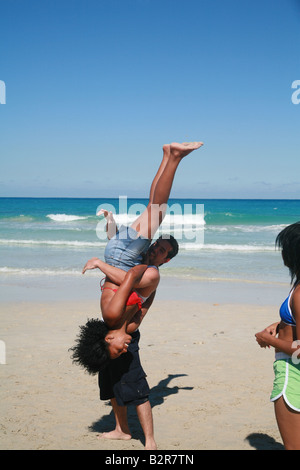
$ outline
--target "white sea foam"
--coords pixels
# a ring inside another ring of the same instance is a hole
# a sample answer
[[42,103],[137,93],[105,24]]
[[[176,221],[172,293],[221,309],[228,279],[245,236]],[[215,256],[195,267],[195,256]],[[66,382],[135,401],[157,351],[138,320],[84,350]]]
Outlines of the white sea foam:
[[59,240],[36,240],[30,239],[28,240],[24,239],[0,239],[0,245],[37,245],[58,246],[81,247],[99,247],[106,246],[106,242],[95,242],[81,241]]
[[275,251],[274,246],[262,245],[241,245],[235,244],[237,245],[231,244],[217,244],[195,243],[180,243],[180,249],[187,250],[187,251],[191,250],[198,251],[196,250],[207,251],[218,251],[218,252],[222,251],[226,252],[230,251],[239,252],[270,252]]
[[248,233],[269,232],[278,233],[288,225],[285,224],[280,224],[276,225],[211,225],[205,226],[205,230],[209,231],[222,232],[237,232]]
[[243,232],[247,233],[252,232],[273,232],[278,233],[288,225],[282,224],[278,224],[280,225],[267,225],[263,226],[257,225],[237,226],[234,227],[234,229]]
[[[204,226],[206,223],[202,214],[172,214],[167,213],[163,219],[162,226]],[[139,214],[122,213],[114,215],[114,218],[117,224],[129,225],[134,222],[137,218]]]
[[275,251],[275,250],[274,246],[260,245],[241,245],[221,244],[204,244],[203,247],[204,250],[215,251],[231,251],[252,252],[266,252]]
[[70,222],[78,220],[84,220],[88,218],[86,217],[74,215],[62,214],[48,214],[46,217],[54,221],[61,222]]
[[204,243],[179,243],[179,248],[185,250],[191,250],[195,251],[203,249],[205,247]]
[[59,268],[61,269],[39,268],[34,268],[14,267],[10,267],[4,266],[6,267],[0,267],[0,274],[9,275],[15,275],[28,276],[26,275],[39,276],[43,275],[50,276],[55,276],[59,275],[68,276],[75,276],[82,275],[81,270],[69,269]]
[[[107,241],[96,242],[63,240],[38,240],[28,239],[30,240],[22,239],[0,239],[0,245],[43,246],[53,246],[85,248],[86,247],[106,247]],[[262,245],[254,245],[214,244],[198,243],[191,240],[191,242],[180,242],[178,239],[181,249],[190,250],[197,250],[222,251],[229,251],[256,252],[271,251],[275,250],[274,246]]]

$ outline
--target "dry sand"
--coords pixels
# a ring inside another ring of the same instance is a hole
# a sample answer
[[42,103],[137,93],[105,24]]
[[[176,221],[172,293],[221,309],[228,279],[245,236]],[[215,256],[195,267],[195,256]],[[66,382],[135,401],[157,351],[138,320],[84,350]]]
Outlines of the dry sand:
[[[140,351],[142,363],[150,384],[156,439],[159,450],[217,450],[282,449],[282,443],[275,421],[273,406],[269,401],[273,378],[272,364],[274,351],[259,348],[253,335],[275,320],[277,313],[273,306],[263,306],[159,300],[153,305],[140,329],[141,333]],[[89,375],[71,362],[68,348],[73,345],[79,325],[98,313],[98,302],[87,301],[75,302],[60,301],[43,303],[33,302],[9,302],[1,304],[1,339],[6,344],[6,364],[0,365],[1,387],[1,422],[0,449],[23,449],[144,450],[143,435],[134,409],[129,411],[129,423],[133,438],[129,441],[113,441],[96,439],[100,434],[113,428],[114,420],[109,402],[100,402],[96,377]]]

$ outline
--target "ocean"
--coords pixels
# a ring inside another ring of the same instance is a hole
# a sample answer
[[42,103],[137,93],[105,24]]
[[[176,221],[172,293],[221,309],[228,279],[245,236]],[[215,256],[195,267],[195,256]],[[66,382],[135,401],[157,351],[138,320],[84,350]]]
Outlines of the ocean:
[[[278,233],[286,226],[300,219],[300,200],[284,200],[170,199],[167,214],[158,235],[170,232],[179,241],[179,255],[161,268],[162,277],[199,281],[233,281],[259,283],[289,283],[289,272],[283,265],[280,253],[275,248],[275,240]],[[52,286],[51,295],[54,299],[56,291],[64,281],[71,284],[82,278],[81,270],[86,261],[93,256],[103,258],[106,243],[105,222],[95,214],[100,207],[112,210],[119,225],[132,222],[147,204],[147,199],[131,199],[122,197],[117,199],[51,198],[0,198],[0,274],[1,294],[6,300],[12,286],[19,289],[29,288],[34,284],[41,287]],[[99,272],[88,272],[88,276],[99,276]]]

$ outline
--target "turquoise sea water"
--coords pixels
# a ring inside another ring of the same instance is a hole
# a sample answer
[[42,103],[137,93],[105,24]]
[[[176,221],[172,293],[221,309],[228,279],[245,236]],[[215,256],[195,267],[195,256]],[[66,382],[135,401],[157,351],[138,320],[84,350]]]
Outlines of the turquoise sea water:
[[[170,199],[169,208],[162,229],[159,233],[171,233],[179,240],[180,250],[179,255],[161,269],[162,275],[197,280],[239,280],[255,282],[287,282],[289,278],[287,270],[283,267],[280,254],[275,248],[275,238],[283,227],[300,219],[300,200],[218,200]],[[144,199],[128,199],[124,197],[120,199],[23,198],[0,198],[0,283],[13,283],[17,277],[19,282],[29,282],[30,278],[36,277],[40,279],[53,277],[68,278],[80,276],[82,267],[89,258],[96,256],[103,258],[104,249],[107,242],[103,222],[96,215],[98,207],[105,207],[113,211],[118,224],[131,223],[148,202]]]

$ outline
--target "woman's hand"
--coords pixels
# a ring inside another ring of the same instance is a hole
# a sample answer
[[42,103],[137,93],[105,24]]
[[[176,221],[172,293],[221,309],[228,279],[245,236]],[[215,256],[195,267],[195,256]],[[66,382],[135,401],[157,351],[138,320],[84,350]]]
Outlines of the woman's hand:
[[255,334],[256,340],[260,347],[263,348],[270,347],[269,343],[268,342],[268,337],[272,336],[272,334],[266,329],[265,329],[260,332]]
[[84,274],[86,270],[90,270],[92,269],[99,268],[99,267],[98,263],[99,259],[95,257],[87,261],[87,262],[84,267],[82,271],[82,274]]
[[263,348],[270,347],[269,341],[270,337],[275,337],[277,334],[278,330],[279,322],[275,322],[267,327],[263,330],[255,335],[257,343]]

